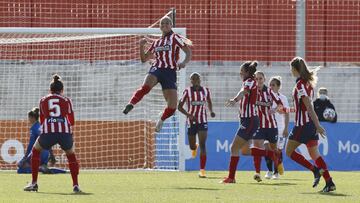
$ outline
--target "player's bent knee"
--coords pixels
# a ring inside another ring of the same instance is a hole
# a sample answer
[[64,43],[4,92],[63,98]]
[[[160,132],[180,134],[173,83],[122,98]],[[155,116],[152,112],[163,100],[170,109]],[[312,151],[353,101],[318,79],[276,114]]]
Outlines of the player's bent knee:
[[36,150],[41,152],[42,150],[42,148],[38,141],[37,141],[33,147],[35,150],[36,148]]
[[72,149],[74,148],[72,148],[68,150],[64,150],[67,156],[68,155],[73,154],[76,152]]
[[197,149],[196,148],[196,145],[190,145],[190,149],[193,150]]
[[247,149],[242,149],[241,152],[242,155],[250,155],[251,153],[250,152],[250,148],[245,148]]
[[167,107],[167,108],[172,109],[174,109],[174,113],[175,112],[177,108],[177,104],[178,105],[176,101],[173,102],[169,101]]
[[236,144],[232,144],[231,149],[231,154],[234,155],[238,155],[240,150],[240,148],[236,146],[234,145]]

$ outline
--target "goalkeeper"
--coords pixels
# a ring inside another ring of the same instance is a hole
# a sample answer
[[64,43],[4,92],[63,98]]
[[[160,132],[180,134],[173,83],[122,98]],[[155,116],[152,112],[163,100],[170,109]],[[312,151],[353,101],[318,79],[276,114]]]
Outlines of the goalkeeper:
[[[18,163],[17,166],[18,166],[17,173],[31,173],[31,151],[36,140],[39,136],[41,132],[40,130],[39,115],[39,108],[35,107],[30,111],[28,113],[28,120],[31,127],[30,130],[30,138],[25,155],[24,156]],[[41,154],[40,159],[41,157],[39,171],[40,171],[47,174],[51,174],[52,172],[47,166],[49,161],[51,165],[55,165],[55,158],[52,152],[52,150],[44,150]]]

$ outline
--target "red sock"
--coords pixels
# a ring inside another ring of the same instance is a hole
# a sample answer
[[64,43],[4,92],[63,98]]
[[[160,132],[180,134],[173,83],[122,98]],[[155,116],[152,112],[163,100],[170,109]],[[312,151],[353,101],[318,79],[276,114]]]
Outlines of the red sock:
[[72,154],[66,155],[68,160],[69,166],[69,167],[71,174],[73,182],[73,186],[78,185],[78,179],[79,169],[79,165],[76,158],[75,154],[74,153]]
[[239,160],[239,156],[231,156],[231,158],[229,166],[229,173],[228,178],[235,179],[235,175],[237,167]]
[[323,177],[325,179],[326,183],[331,177],[327,168],[327,166],[325,162],[321,156],[319,157],[317,157],[319,158],[315,160],[315,163],[317,167],[322,169],[324,170]]
[[275,154],[274,152],[270,150],[261,149],[254,147],[256,148],[251,148],[251,155],[254,156],[265,156],[270,158],[274,161],[275,161],[274,158]]
[[166,107],[162,115],[161,120],[163,120],[163,121],[170,117],[171,116],[175,113],[176,109],[167,107],[167,109]]
[[37,183],[38,174],[40,162],[40,151],[39,151],[34,148],[33,147],[32,152],[31,164],[32,174],[32,183]]
[[206,163],[207,158],[206,155],[200,155],[200,169],[205,169]]
[[134,105],[138,103],[144,96],[145,95],[150,92],[151,89],[150,86],[146,85],[144,85],[138,89],[133,95],[130,101],[130,103]]
[[260,173],[261,161],[261,156],[253,156],[254,164],[255,169],[256,173]]
[[312,171],[314,170],[314,166],[307,160],[306,161],[305,157],[298,153],[299,152],[293,151],[290,157],[293,160],[299,164]]
[[271,150],[268,150],[256,148],[251,148],[251,155],[254,156],[262,156],[270,158],[274,163],[274,167],[278,168],[278,162],[279,164],[278,158],[275,152]]

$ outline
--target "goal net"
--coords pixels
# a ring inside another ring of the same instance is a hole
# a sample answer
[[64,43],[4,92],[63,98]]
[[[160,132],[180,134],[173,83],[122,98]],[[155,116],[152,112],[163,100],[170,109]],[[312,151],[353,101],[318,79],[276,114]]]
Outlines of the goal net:
[[[1,150],[0,169],[15,169],[17,163],[24,155],[29,139],[29,131],[30,127],[27,120],[27,114],[33,107],[38,106],[39,99],[48,93],[51,76],[57,72],[62,77],[65,86],[64,94],[72,99],[76,122],[74,129],[75,150],[83,169],[140,169],[144,168],[178,170],[183,168],[180,151],[182,139],[179,135],[179,122],[183,122],[177,113],[172,117],[167,119],[161,132],[154,134],[155,123],[166,104],[159,84],[127,115],[123,115],[122,110],[136,89],[141,85],[150,66],[148,63],[141,63],[139,59],[139,39],[144,36],[153,39],[158,38],[161,30],[153,28],[70,28],[0,28],[0,105],[3,110],[0,116],[0,136]],[[59,146],[55,146],[56,167],[67,168],[67,161],[65,154],[61,151]],[[184,87],[181,70],[178,74],[179,93]],[[185,28],[176,28],[175,32],[185,35]]]

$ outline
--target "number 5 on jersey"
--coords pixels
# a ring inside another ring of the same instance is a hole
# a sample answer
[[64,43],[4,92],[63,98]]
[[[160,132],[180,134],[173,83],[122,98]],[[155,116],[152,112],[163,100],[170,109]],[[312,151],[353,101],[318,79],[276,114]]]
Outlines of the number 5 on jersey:
[[49,101],[48,99],[49,115],[52,117],[58,117],[62,114],[61,113],[59,102],[59,99],[50,99]]

